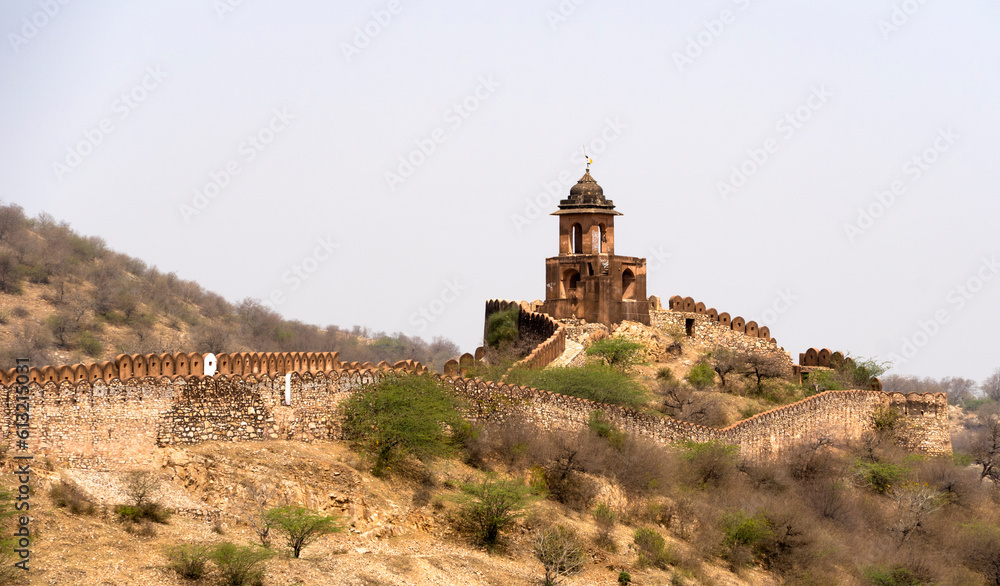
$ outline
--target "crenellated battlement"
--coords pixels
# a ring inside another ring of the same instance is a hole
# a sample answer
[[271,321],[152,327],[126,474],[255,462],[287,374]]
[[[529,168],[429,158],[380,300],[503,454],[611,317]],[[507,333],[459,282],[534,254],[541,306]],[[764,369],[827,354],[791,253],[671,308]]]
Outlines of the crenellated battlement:
[[[469,400],[469,417],[482,421],[501,421],[517,415],[546,429],[577,430],[586,426],[593,411],[600,410],[621,430],[665,444],[688,440],[701,441],[718,440],[738,447],[743,458],[766,459],[823,436],[842,443],[857,440],[873,429],[873,415],[883,407],[893,408],[901,415],[895,441],[909,450],[932,454],[948,454],[951,450],[946,398],[944,394],[928,395],[885,393],[870,390],[828,391],[755,416],[723,429],[712,428],[647,414],[627,407],[599,403],[519,385],[429,373],[423,365],[407,361],[399,366],[350,364],[331,371],[134,377],[123,380],[26,382],[32,412],[31,431],[38,453],[81,467],[118,468],[150,461],[157,447],[213,441],[250,441],[272,439],[340,439],[339,404],[355,390],[392,372],[424,373],[439,379]],[[0,428],[5,443],[12,440],[15,385],[0,386],[5,423]]]

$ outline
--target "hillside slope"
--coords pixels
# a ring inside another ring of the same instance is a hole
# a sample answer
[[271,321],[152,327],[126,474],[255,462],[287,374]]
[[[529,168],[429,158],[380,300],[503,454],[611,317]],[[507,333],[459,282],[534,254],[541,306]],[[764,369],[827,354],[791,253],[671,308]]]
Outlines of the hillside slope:
[[418,360],[433,369],[461,353],[455,344],[441,337],[429,342],[402,334],[375,333],[356,325],[350,331],[331,325],[323,328],[285,319],[256,300],[246,299],[234,304],[191,281],[182,280],[172,273],[164,274],[139,259],[109,250],[101,238],[81,236],[46,214],[28,219],[18,205],[0,205],[0,364],[13,364],[14,357],[28,357],[36,365],[102,361],[123,353],[278,351],[338,351],[344,361]]

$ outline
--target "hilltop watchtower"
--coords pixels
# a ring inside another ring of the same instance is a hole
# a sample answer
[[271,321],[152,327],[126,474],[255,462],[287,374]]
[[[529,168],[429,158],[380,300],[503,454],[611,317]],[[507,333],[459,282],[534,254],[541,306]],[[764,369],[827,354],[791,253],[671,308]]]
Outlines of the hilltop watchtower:
[[602,188],[591,175],[588,166],[584,176],[571,188],[569,198],[561,200],[557,210],[551,214],[559,217],[559,256],[546,258],[546,299],[540,310],[555,318],[581,318],[592,323],[601,323],[610,326],[627,319],[649,325],[650,319],[646,288],[646,262],[644,258],[620,256],[614,253],[614,218],[623,214],[614,210],[613,201],[605,198]]

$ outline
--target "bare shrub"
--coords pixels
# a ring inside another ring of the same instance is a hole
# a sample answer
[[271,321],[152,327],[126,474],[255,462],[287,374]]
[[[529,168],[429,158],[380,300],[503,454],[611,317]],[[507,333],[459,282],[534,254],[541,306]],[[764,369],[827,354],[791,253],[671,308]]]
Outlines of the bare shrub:
[[13,340],[5,352],[0,352],[0,358],[4,358],[6,362],[13,362],[15,358],[28,358],[32,364],[45,364],[49,363],[50,350],[52,343],[51,337],[47,329],[36,323],[29,321],[24,321],[15,331]]
[[735,454],[738,448],[715,441],[703,442],[688,441],[683,445],[682,460],[685,464],[682,469],[687,484],[703,488],[710,486],[718,486],[729,480],[736,469]]
[[533,540],[533,552],[538,560],[542,563],[545,569],[544,584],[548,586],[556,584],[560,577],[579,571],[583,566],[586,560],[586,552],[582,542],[577,536],[575,531],[571,528],[560,525],[556,525],[545,530],[537,532]]
[[673,377],[660,380],[658,392],[662,398],[662,408],[665,413],[678,420],[709,426],[723,425],[726,420],[725,412],[715,394],[710,392],[700,392]]
[[903,482],[896,485],[891,489],[890,496],[896,505],[896,516],[892,529],[899,537],[901,543],[906,541],[913,533],[921,528],[927,516],[944,506],[946,500],[942,492],[926,483],[912,482]]
[[963,558],[966,563],[985,577],[988,584],[1000,586],[1000,526],[984,522],[977,522],[966,525],[961,536],[960,551]]
[[271,541],[271,528],[275,522],[265,514],[276,505],[276,492],[273,486],[267,482],[256,482],[246,479],[241,484],[247,494],[246,502],[242,508],[241,515],[257,536],[263,547],[270,547]]
[[532,466],[542,464],[548,460],[553,450],[549,435],[542,432],[536,425],[517,417],[509,419],[501,424],[486,425],[484,441],[488,441],[492,448],[492,452],[506,465],[516,470],[523,470]]
[[744,376],[753,381],[757,393],[760,394],[764,392],[764,381],[769,379],[786,377],[790,375],[788,364],[775,354],[754,352],[746,352],[741,356],[745,364]]
[[964,450],[971,455],[974,462],[980,469],[979,473],[981,479],[990,479],[996,482],[1000,482],[1000,410],[984,408],[977,414],[978,424],[960,439],[960,444]]
[[846,483],[837,479],[823,478],[816,478],[802,484],[799,490],[800,497],[806,505],[821,517],[838,523],[843,526],[854,526],[856,519],[856,510],[853,506]]
[[611,507],[603,503],[599,503],[595,508],[592,513],[598,532],[595,540],[599,546],[610,551],[615,551],[617,548],[613,538],[612,534],[617,518],[617,514]]
[[577,510],[586,509],[597,493],[597,485],[593,480],[584,476],[585,473],[598,471],[603,468],[602,462],[608,447],[591,433],[584,431],[577,434],[557,434],[554,438],[554,450],[550,459],[544,466],[546,485],[552,497],[559,502],[566,504]]
[[937,457],[919,463],[914,473],[917,480],[928,484],[940,492],[948,503],[964,507],[970,507],[978,503],[982,497],[979,480],[978,473],[968,468],[956,465],[951,457]]
[[123,489],[132,506],[141,508],[153,502],[153,498],[158,491],[161,485],[160,479],[154,472],[147,470],[132,470],[124,474],[122,478],[123,484]]
[[752,461],[742,461],[737,464],[737,469],[744,474],[744,479],[755,491],[767,493],[779,493],[787,489],[790,483],[786,469],[778,463],[767,461],[756,462]]
[[634,495],[648,494],[666,488],[670,484],[678,469],[677,459],[673,452],[645,438],[629,437],[623,446],[621,452],[608,460],[606,466],[606,474],[614,478],[619,487],[627,493]]
[[76,514],[93,515],[95,512],[95,505],[90,500],[84,492],[75,485],[60,479],[60,481],[53,484],[49,491],[49,495],[56,507],[65,508],[71,513]]
[[824,435],[796,447],[788,451],[784,458],[785,465],[791,477],[799,481],[809,481],[824,476],[835,474],[840,466],[832,451],[832,441],[829,436]]

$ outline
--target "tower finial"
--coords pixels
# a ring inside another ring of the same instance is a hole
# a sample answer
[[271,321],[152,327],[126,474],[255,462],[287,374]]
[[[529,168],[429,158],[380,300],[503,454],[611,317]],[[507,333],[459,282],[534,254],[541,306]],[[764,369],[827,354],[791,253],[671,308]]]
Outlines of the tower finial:
[[583,146],[583,151],[585,156],[586,162],[586,170],[589,174],[589,169],[590,165],[593,162],[591,158],[587,155],[585,146]]

